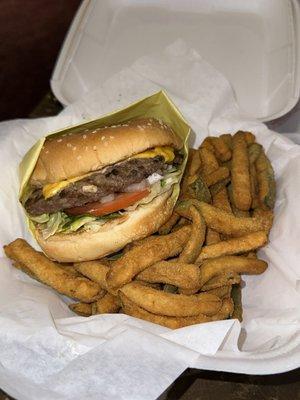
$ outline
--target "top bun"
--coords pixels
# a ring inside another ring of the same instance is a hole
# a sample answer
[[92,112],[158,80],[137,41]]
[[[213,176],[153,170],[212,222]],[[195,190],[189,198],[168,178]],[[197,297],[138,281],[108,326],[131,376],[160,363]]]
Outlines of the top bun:
[[176,149],[182,148],[182,141],[174,132],[171,128],[162,122],[152,118],[145,118],[129,121],[123,124],[107,127],[92,129],[86,129],[71,133],[65,133],[61,135],[47,138],[41,151],[30,181],[31,186],[42,186],[49,183],[54,183],[101,169],[105,167],[116,163],[155,146],[171,146]]

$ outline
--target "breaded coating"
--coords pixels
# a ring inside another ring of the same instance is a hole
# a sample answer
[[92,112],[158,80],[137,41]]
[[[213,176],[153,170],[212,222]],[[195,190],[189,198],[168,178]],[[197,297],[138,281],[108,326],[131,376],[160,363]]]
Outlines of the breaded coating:
[[157,290],[147,286],[145,286],[137,282],[132,282],[120,288],[120,292],[124,294],[128,299],[144,309],[155,314],[181,317],[197,315],[201,313],[209,316],[215,314],[220,310],[221,304],[220,299],[216,296],[203,293],[189,296],[185,295],[168,293],[161,290]]
[[215,231],[210,228],[207,228],[206,233],[206,237],[205,244],[208,245],[217,243],[221,241],[221,238],[219,233]]
[[222,210],[228,213],[232,213],[232,211],[228,195],[227,190],[224,186],[218,193],[216,193],[213,197],[213,203],[212,201],[213,206]]
[[234,304],[234,310],[232,316],[233,319],[238,319],[241,323],[243,319],[242,296],[242,292],[241,285],[239,284],[235,285],[233,285],[232,288],[231,296]]
[[203,179],[206,185],[209,187],[229,177],[230,173],[229,169],[227,167],[223,166],[224,167],[220,167],[216,170],[206,175],[203,175]]
[[249,146],[255,142],[255,135],[253,133],[245,131],[239,131],[239,132],[244,138],[248,146]]
[[164,235],[169,234],[172,229],[176,224],[180,218],[180,216],[174,212],[173,212],[169,220],[165,222],[165,224],[160,227],[158,231],[160,235]]
[[202,146],[199,150],[199,152],[201,159],[202,163],[201,172],[202,175],[207,175],[211,173],[219,168],[219,164],[213,152],[213,151],[208,150],[207,148],[202,148]]
[[239,256],[224,256],[216,258],[210,259],[205,261],[201,264],[200,271],[201,278],[200,279],[200,287],[204,286],[209,280],[216,276],[220,275],[224,273],[230,273],[245,274],[254,275],[263,273],[267,268],[267,264],[265,261],[257,259]]
[[193,181],[188,185],[185,193],[182,193],[182,195],[179,199],[184,199],[186,198],[191,199],[195,199],[201,201],[203,201],[209,203],[211,202],[211,194],[209,189],[204,180],[201,176],[196,176]]
[[226,272],[212,278],[206,283],[202,286],[201,291],[207,291],[221,287],[226,286],[230,286],[234,284],[239,284],[241,280],[241,278],[239,274],[230,272]]
[[214,148],[214,152],[217,158],[222,162],[230,160],[232,155],[230,147],[227,146],[226,140],[222,139],[224,138],[220,136],[221,137],[212,137],[211,136],[210,141]]
[[205,259],[214,258],[227,255],[232,255],[244,253],[261,247],[265,245],[268,240],[266,231],[261,231],[257,232],[253,232],[238,238],[229,239],[215,244],[203,247],[201,252],[197,260],[196,259],[196,264],[201,264]]
[[80,316],[88,317],[92,315],[92,304],[94,303],[72,303],[74,304],[69,304],[69,308],[75,313]]
[[110,267],[109,267],[100,260],[95,260],[93,261],[88,261],[76,263],[74,263],[74,268],[83,275],[87,277],[93,281],[98,283],[103,289],[107,290],[107,288],[106,277],[109,271]]
[[262,149],[260,154],[255,163],[257,173],[258,189],[258,193],[259,201],[261,205],[264,209],[273,209],[275,204],[276,192],[276,185],[275,180],[274,171],[270,162]]
[[128,299],[125,295],[121,294],[122,305],[122,309],[125,314],[148,321],[154,323],[167,327],[171,329],[176,329],[191,325],[208,322],[226,319],[230,317],[233,307],[231,301],[225,300],[223,302],[221,308],[218,313],[213,316],[208,316],[201,314],[195,316],[189,317],[171,317],[163,315],[158,315],[147,311],[140,307],[136,304]]
[[188,239],[191,232],[191,226],[184,226],[168,235],[148,237],[150,238],[144,240],[142,245],[135,247],[127,252],[119,259],[113,263],[107,277],[107,284],[110,289],[116,290],[132,280],[138,273],[157,262],[172,257],[177,256],[183,249],[185,244]]
[[233,200],[235,207],[241,210],[246,211],[251,207],[252,200],[251,195],[250,174],[249,169],[249,160],[247,148],[247,144],[243,136],[239,132],[234,135],[233,140],[232,162],[231,171],[231,177]]
[[255,163],[258,158],[260,154],[263,149],[263,148],[260,144],[256,143],[254,143],[249,146],[248,147],[248,151],[249,161],[250,165],[255,164]]
[[200,271],[198,266],[191,264],[182,263],[178,260],[174,261],[162,261],[155,264],[149,267],[137,275],[136,279],[152,283],[166,283],[178,287],[185,289],[199,289],[200,277]]
[[206,226],[204,219],[199,211],[196,207],[192,205],[189,209],[189,213],[192,220],[192,224],[191,233],[189,238],[179,257],[179,261],[185,263],[193,263],[198,257],[200,253],[202,247],[205,240]]
[[221,286],[217,288],[216,288],[206,291],[206,293],[212,294],[217,296],[222,299],[229,298],[230,298],[232,287],[232,285],[224,285],[226,286]]
[[199,202],[198,207],[202,214],[208,227],[220,233],[230,236],[237,237],[245,235],[246,233],[255,232],[261,230],[267,230],[268,226],[266,225],[265,221],[259,218],[251,217],[236,217],[233,215],[216,207],[215,207],[204,202]]
[[115,296],[109,293],[106,293],[103,297],[93,304],[93,308],[92,312],[94,316],[94,314],[117,313],[118,312],[121,306],[120,300],[118,296]]
[[214,147],[211,142],[211,138],[210,137],[206,137],[201,144],[199,148],[199,149],[203,149],[203,148],[208,150],[213,153],[214,153]]
[[83,302],[89,303],[94,301],[104,292],[98,284],[83,277],[78,277],[60,267],[57,263],[53,262],[43,254],[36,251],[23,239],[17,239],[3,248],[7,256],[30,271],[39,281],[51,287],[60,293]]
[[211,186],[210,187],[209,189],[212,196],[213,196],[225,187],[230,183],[230,178],[227,178]]
[[229,149],[232,150],[232,135],[230,134],[224,134],[220,135],[220,137],[226,144]]

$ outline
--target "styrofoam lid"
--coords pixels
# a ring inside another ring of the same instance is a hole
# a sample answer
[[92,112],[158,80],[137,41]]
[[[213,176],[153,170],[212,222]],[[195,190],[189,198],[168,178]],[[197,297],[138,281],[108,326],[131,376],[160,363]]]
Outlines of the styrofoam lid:
[[66,105],[76,101],[84,93],[104,81],[114,73],[132,64],[138,57],[161,50],[179,38],[183,39],[209,62],[225,75],[234,88],[239,106],[248,115],[266,122],[287,113],[298,101],[300,86],[300,72],[299,31],[300,15],[297,0],[198,0],[146,0],[84,0],[74,20],[64,43],[51,80],[52,89],[57,98]]

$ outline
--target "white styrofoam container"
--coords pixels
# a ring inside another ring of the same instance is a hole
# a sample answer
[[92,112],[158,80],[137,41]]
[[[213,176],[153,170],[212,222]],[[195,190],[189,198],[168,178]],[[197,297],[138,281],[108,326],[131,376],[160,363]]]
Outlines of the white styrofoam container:
[[270,121],[287,113],[298,101],[300,89],[300,16],[298,0],[109,0],[83,0],[64,43],[51,80],[52,89],[57,98],[66,105],[76,101],[81,95],[123,68],[130,65],[139,57],[162,49],[177,39],[182,38],[208,61],[227,77],[234,89],[240,108],[249,116],[265,121]]

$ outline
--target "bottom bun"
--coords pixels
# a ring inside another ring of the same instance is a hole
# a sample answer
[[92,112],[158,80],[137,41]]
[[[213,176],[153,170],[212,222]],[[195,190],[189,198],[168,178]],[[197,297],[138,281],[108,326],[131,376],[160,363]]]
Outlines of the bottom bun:
[[101,226],[97,232],[84,231],[70,234],[57,234],[52,236],[47,239],[43,239],[39,231],[35,230],[35,236],[37,241],[44,252],[50,258],[62,262],[73,262],[93,260],[115,252],[121,249],[127,244],[138,239],[144,238],[157,231],[170,217],[174,206],[174,200],[172,195],[173,187],[171,189],[157,197],[153,201],[146,205],[140,206],[135,210],[128,213],[122,218],[110,221]]

